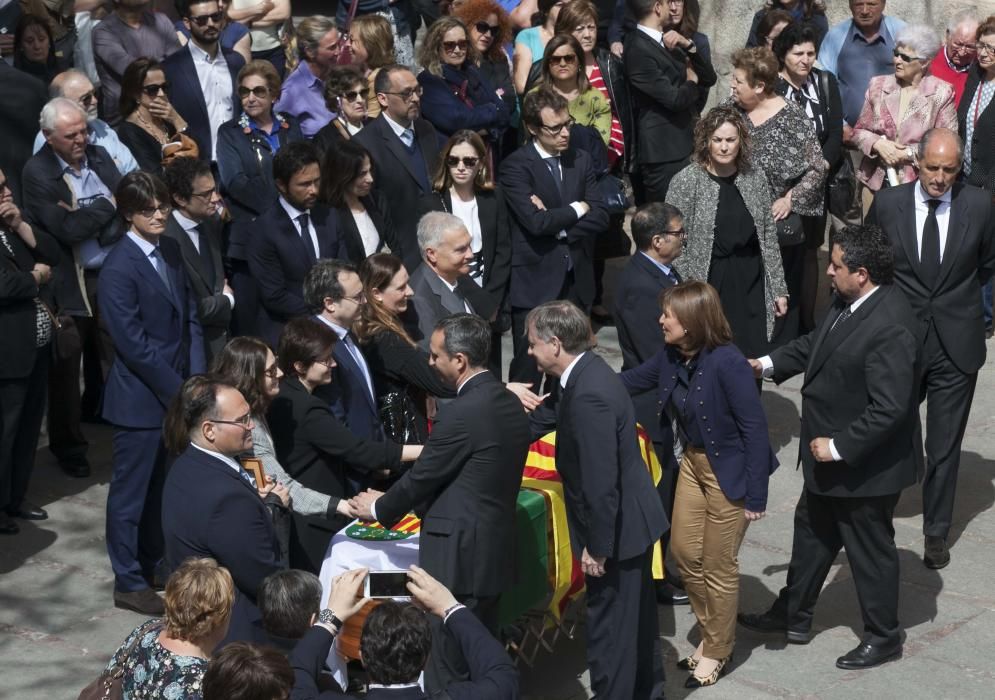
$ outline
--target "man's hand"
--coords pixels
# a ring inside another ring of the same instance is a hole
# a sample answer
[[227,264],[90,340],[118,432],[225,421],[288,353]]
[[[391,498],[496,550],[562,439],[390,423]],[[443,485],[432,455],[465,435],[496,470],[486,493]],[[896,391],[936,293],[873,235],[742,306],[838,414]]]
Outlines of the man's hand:
[[349,618],[360,610],[371,599],[359,597],[366,576],[368,572],[368,568],[360,568],[348,571],[333,578],[332,587],[326,606],[338,618],[344,623]]
[[223,293],[226,294],[230,294],[234,297],[234,291],[230,286],[227,280],[225,280],[223,286]]
[[416,565],[412,565],[409,570],[407,588],[411,592],[414,602],[429,612],[441,618],[445,611],[453,606],[458,602],[451,592],[441,583],[435,579],[424,570]]
[[605,565],[606,557],[592,557],[588,552],[586,546],[582,553],[581,562],[582,570],[586,576],[601,577],[605,572]]
[[610,46],[610,52],[618,58],[622,58],[624,49],[623,42],[612,42]]
[[530,198],[530,200],[536,208],[540,211],[545,211],[546,207],[542,201],[537,195],[533,194]]
[[40,286],[48,283],[51,279],[51,267],[42,263],[36,263],[33,267],[31,273],[35,278],[36,284]]
[[662,39],[664,45],[668,50],[672,50],[677,47],[684,48],[690,45],[691,42],[681,34],[675,30],[669,30],[663,34]]
[[349,502],[356,517],[362,520],[372,521],[375,520],[372,511],[372,505],[376,499],[384,494],[379,491],[368,489],[368,490],[353,497]]
[[289,507],[290,503],[290,496],[289,491],[286,486],[275,481],[273,477],[266,475],[266,482],[259,490],[259,495],[263,498],[272,493],[278,497],[285,508]]
[[821,437],[813,439],[810,443],[810,449],[817,462],[830,462],[835,461],[830,449],[830,438]]
[[20,210],[13,201],[9,201],[0,204],[0,219],[10,231],[17,232],[23,220],[22,215]]
[[765,516],[765,511],[758,512],[747,510],[745,510],[745,517],[747,521],[757,521],[761,519]]
[[763,366],[759,359],[748,359],[748,361],[755,377],[758,378],[762,378],[763,374]]
[[549,394],[540,396],[530,390],[532,383],[510,382],[506,384],[506,388],[517,396],[520,400],[527,413],[536,409]]

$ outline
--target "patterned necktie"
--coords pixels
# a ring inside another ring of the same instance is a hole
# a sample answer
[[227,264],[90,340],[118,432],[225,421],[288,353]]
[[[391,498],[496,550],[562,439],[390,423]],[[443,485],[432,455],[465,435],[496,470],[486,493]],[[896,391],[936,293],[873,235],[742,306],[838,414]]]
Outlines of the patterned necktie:
[[929,199],[927,203],[929,210],[924,224],[922,238],[922,246],[920,256],[920,264],[921,276],[929,289],[933,289],[938,279],[940,270],[940,234],[936,211],[942,200],[937,199]]
[[405,128],[402,132],[400,136],[403,144],[409,149],[413,147],[415,139],[414,131],[410,128]]
[[150,255],[155,269],[160,278],[170,295],[175,294],[168,276],[167,267],[163,256],[159,247],[155,247]]
[[562,178],[560,168],[560,158],[556,156],[548,157],[543,158],[556,184],[558,191],[562,196]]

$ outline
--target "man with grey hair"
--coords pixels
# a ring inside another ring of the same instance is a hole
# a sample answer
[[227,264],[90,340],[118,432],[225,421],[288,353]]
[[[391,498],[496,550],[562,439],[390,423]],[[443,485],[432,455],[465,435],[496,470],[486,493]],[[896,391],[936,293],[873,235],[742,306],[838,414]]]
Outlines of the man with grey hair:
[[411,274],[409,283],[415,294],[405,315],[405,325],[423,348],[427,350],[432,332],[441,319],[453,313],[473,313],[488,319],[496,311],[498,303],[468,276],[474,255],[471,246],[471,237],[461,219],[446,212],[429,212],[420,219],[417,229],[417,239],[423,262]]
[[589,319],[581,309],[569,301],[550,301],[531,309],[526,319],[529,354],[534,357],[540,370],[559,379],[549,397],[529,417],[534,439],[556,429],[556,468],[563,482],[571,544],[585,574],[587,590],[587,630],[591,688],[598,698],[663,698],[664,677],[651,565],[652,547],[670,526],[640,450],[633,404],[620,379],[602,358],[592,352],[593,335]]
[[[53,79],[49,86],[49,94],[51,98],[64,97],[76,102],[87,114],[88,137],[91,144],[103,147],[111,156],[117,168],[122,175],[140,168],[128,147],[121,142],[116,132],[105,122],[98,118],[98,101],[96,90],[88,76],[79,70],[71,69],[58,74]],[[33,153],[37,153],[46,143],[44,134],[39,130],[34,142]]]
[[934,57],[928,68],[928,73],[951,84],[955,91],[955,100],[958,106],[964,91],[969,69],[977,56],[976,37],[979,21],[975,9],[964,9],[952,15],[947,25],[944,46]]
[[51,369],[48,426],[50,448],[67,474],[78,477],[88,476],[90,472],[86,454],[88,443],[81,431],[80,354],[85,358],[88,407],[96,415],[103,383],[106,379],[114,354],[109,334],[101,330],[97,300],[97,278],[108,252],[123,235],[124,227],[117,215],[113,194],[122,176],[109,153],[103,147],[88,143],[87,113],[73,100],[58,96],[42,108],[40,124],[46,143],[26,164],[23,173],[23,202],[33,219],[60,243],[60,258],[53,274],[56,306],[72,318],[81,336],[83,351],[72,352],[69,357],[56,359]]

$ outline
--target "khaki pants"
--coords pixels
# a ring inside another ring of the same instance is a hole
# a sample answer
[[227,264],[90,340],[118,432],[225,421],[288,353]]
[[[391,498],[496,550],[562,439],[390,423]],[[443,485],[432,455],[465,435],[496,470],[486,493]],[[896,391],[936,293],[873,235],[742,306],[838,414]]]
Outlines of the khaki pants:
[[704,452],[688,447],[681,460],[672,526],[671,547],[693,609],[701,630],[704,657],[722,660],[730,655],[734,644],[739,582],[738,553],[747,525],[743,501],[731,501],[723,493]]

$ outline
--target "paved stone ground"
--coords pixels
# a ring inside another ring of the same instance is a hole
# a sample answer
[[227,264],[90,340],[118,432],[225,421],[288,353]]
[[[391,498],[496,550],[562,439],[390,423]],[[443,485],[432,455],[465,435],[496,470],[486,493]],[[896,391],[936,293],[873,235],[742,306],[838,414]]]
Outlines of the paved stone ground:
[[[842,555],[828,578],[815,619],[816,636],[810,645],[785,647],[782,642],[740,630],[732,671],[714,687],[700,692],[712,698],[834,698],[875,697],[990,698],[995,680],[995,589],[992,585],[992,553],[995,542],[995,397],[995,360],[990,359],[982,371],[965,442],[953,534],[952,565],[938,573],[922,566],[921,501],[916,488],[908,490],[899,505],[895,531],[902,564],[900,615],[907,632],[904,659],[867,672],[846,672],[835,669],[834,659],[855,646],[861,623],[846,557]],[[63,475],[45,449],[39,452],[30,498],[49,510],[50,520],[24,524],[21,535],[0,540],[0,697],[22,700],[73,698],[97,673],[122,640],[144,618],[111,606],[112,580],[104,546],[104,506],[110,473],[110,429],[87,425],[94,476],[76,481]],[[790,552],[793,507],[803,481],[792,465],[796,456],[800,378],[777,388],[765,383],[763,398],[770,422],[772,443],[783,466],[772,478],[767,518],[748,529],[741,553],[741,610],[765,609],[783,583]],[[555,700],[589,697],[582,630],[576,639],[562,641],[554,656],[539,654],[535,669],[523,669],[522,688],[527,698]],[[693,618],[688,607],[658,609],[671,698],[686,697],[682,675],[673,664],[693,648]],[[614,328],[599,330],[599,351],[617,366],[620,362]]]

